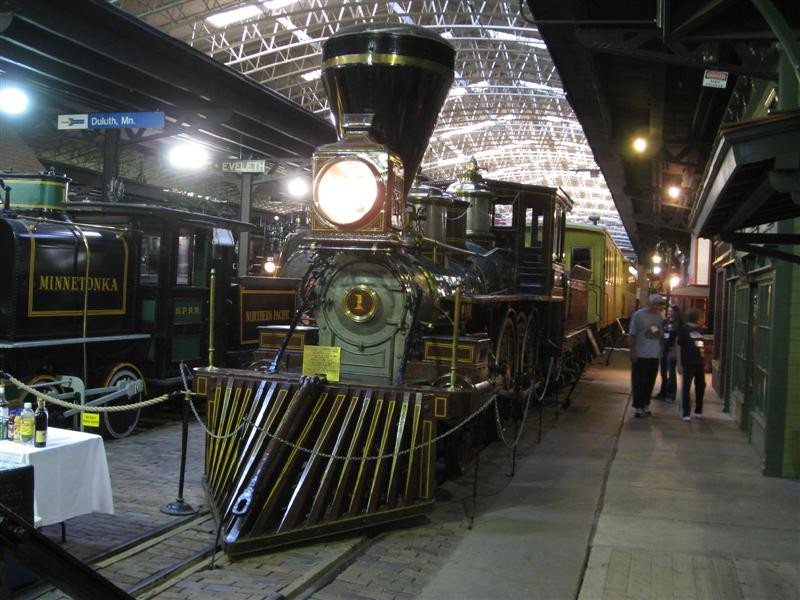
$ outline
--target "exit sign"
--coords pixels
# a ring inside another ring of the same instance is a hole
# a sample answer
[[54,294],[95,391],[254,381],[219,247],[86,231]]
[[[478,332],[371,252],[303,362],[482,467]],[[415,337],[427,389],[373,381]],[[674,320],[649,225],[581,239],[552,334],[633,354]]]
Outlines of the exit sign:
[[719,88],[723,89],[726,87],[728,78],[728,72],[724,71],[708,70],[704,71],[702,86],[706,87]]
[[222,163],[222,172],[247,173],[264,173],[266,170],[265,160],[238,160],[236,161],[226,161]]

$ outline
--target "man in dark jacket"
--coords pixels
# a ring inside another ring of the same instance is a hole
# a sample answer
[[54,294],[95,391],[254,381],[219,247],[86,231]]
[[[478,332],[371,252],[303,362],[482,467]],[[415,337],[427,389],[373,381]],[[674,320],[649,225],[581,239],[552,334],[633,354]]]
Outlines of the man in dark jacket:
[[695,384],[695,401],[694,414],[695,418],[702,418],[705,383],[704,341],[700,324],[699,326],[700,310],[693,308],[686,312],[686,323],[679,329],[676,344],[677,371],[682,374],[681,397],[681,416],[683,421],[690,421],[690,392],[693,379]]

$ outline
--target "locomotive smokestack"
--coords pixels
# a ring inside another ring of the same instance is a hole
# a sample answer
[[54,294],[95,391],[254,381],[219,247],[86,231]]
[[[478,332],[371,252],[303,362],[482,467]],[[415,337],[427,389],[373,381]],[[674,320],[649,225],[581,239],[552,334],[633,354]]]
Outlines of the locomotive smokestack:
[[418,26],[391,24],[364,24],[340,30],[327,40],[322,49],[322,78],[340,139],[343,135],[342,117],[349,113],[374,113],[371,132],[375,140],[388,146],[403,159],[405,175],[405,194],[409,191],[453,79],[455,51],[447,41],[433,32]]

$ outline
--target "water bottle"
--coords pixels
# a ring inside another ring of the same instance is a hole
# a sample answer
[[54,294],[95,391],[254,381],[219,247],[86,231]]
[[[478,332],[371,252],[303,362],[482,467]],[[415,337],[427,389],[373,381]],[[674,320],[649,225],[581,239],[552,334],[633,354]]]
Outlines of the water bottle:
[[4,383],[0,382],[0,440],[4,440],[9,439],[8,433],[9,409],[5,394],[5,387]]
[[32,403],[28,402],[24,402],[24,407],[19,417],[19,430],[20,442],[27,444],[33,444],[34,428],[35,421],[34,412],[32,408]]

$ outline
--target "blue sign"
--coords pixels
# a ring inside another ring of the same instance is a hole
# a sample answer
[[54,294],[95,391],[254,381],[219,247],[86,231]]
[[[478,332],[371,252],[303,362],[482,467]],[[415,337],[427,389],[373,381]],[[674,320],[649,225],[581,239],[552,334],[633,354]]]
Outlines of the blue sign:
[[128,129],[151,128],[164,129],[164,112],[131,112],[129,113],[101,113],[58,115],[58,129]]

